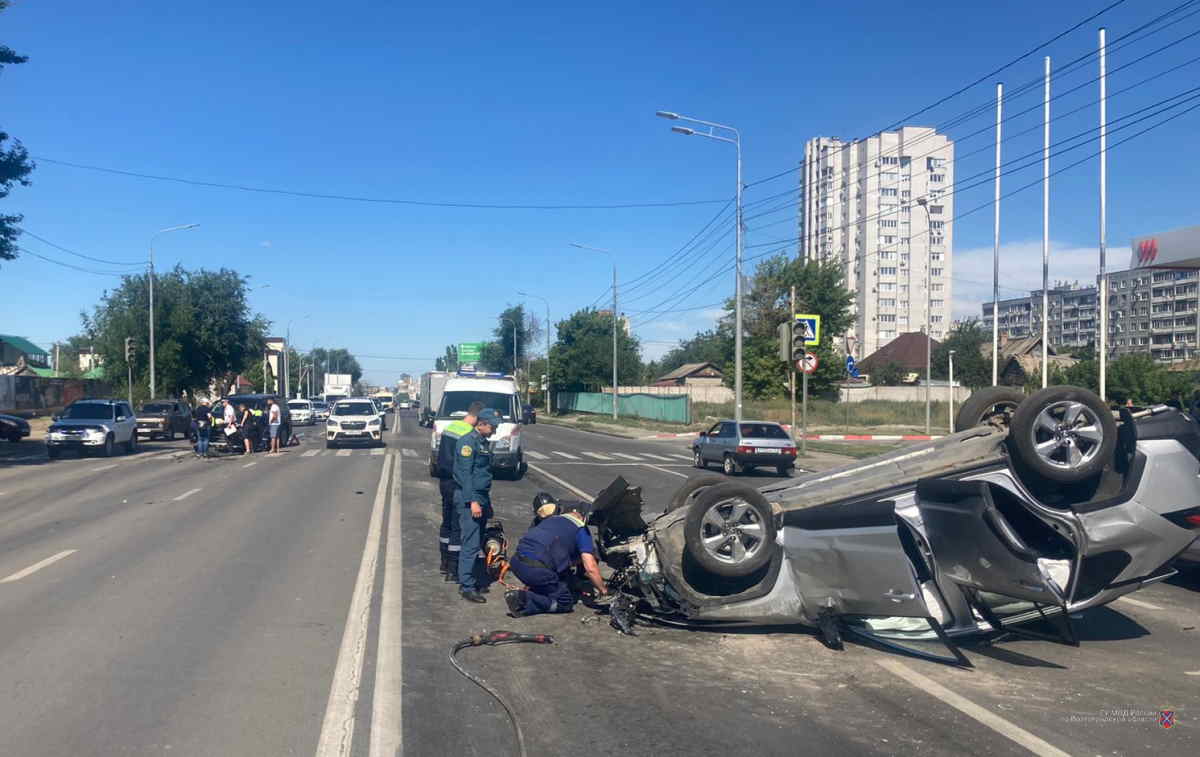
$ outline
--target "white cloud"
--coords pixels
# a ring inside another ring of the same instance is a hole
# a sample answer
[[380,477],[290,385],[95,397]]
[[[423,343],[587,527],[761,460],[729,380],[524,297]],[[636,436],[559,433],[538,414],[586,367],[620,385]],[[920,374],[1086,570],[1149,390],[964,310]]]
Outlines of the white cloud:
[[[982,303],[992,301],[993,247],[955,250],[953,260],[953,318],[980,317]],[[1000,252],[1000,299],[1019,297],[1041,288],[1042,244],[1040,239],[1002,244]],[[1049,278],[1052,287],[1056,281],[1079,282],[1080,286],[1094,285],[1098,269],[1098,248],[1085,247],[1052,241],[1050,245]],[[1108,259],[1109,271],[1124,268],[1125,257],[1110,247]]]
[[267,248],[271,248],[272,244],[271,240],[264,240],[259,243],[259,247]]

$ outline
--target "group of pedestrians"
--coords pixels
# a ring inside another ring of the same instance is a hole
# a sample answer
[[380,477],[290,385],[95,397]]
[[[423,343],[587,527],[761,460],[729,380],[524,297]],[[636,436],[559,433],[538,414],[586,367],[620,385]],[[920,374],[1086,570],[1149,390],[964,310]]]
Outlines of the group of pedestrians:
[[[243,403],[235,407],[229,399],[224,399],[221,404],[222,432],[231,437],[235,431],[239,433],[247,455],[253,454],[255,440],[261,438],[264,412],[260,409],[249,408]],[[209,457],[209,449],[216,410],[211,408],[208,400],[202,400],[193,412],[197,441],[194,453],[199,457]],[[282,412],[277,400],[269,397],[265,420],[270,442],[268,450],[270,454],[280,454],[280,436],[282,425]]]
[[[501,414],[477,401],[470,405],[464,418],[452,421],[443,432],[439,441],[436,467],[442,504],[442,521],[438,539],[444,581],[458,583],[461,598],[471,603],[485,603],[488,587],[481,582],[481,536],[493,511],[490,495],[492,480],[490,439],[501,421]],[[545,493],[534,499],[535,519],[529,531],[520,539],[511,565],[513,573],[525,583],[526,589],[506,592],[505,599],[513,618],[542,613],[571,612],[576,601],[576,568],[580,569],[583,579],[591,583],[597,597],[607,594],[605,582],[600,574],[593,541],[586,525],[586,502],[559,504]]]

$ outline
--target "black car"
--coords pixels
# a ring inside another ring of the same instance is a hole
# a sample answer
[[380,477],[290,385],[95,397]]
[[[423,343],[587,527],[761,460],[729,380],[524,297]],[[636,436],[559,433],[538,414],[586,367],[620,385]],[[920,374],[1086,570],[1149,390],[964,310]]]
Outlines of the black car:
[[527,424],[536,424],[536,408],[531,404],[526,403],[522,405],[522,423]]
[[137,433],[150,439],[160,436],[173,441],[177,435],[188,436],[191,424],[191,405],[179,400],[155,400],[145,403],[137,413]]
[[14,443],[20,442],[22,438],[29,436],[31,432],[30,425],[25,419],[15,416],[4,414],[0,414],[0,438]]

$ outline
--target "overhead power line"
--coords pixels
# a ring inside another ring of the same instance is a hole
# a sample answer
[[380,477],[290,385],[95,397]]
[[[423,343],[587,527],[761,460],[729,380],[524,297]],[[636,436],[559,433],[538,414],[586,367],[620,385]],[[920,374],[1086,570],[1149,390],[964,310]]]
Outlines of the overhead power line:
[[101,271],[90,269],[56,260],[40,254],[22,246],[18,245],[17,249],[24,253],[47,262],[63,267],[85,273],[103,276],[109,276],[119,278],[129,275],[128,273]]
[[127,262],[129,261],[115,261],[99,258],[76,252],[55,243],[21,227],[15,227],[18,231],[51,247],[58,250],[89,261],[110,265],[127,266],[133,267],[146,265],[146,261]]

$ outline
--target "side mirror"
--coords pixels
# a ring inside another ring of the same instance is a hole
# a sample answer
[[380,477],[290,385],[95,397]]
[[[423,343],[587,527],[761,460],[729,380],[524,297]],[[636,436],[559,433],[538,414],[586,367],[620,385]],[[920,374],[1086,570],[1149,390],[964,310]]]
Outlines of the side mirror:
[[122,422],[128,419],[124,415],[120,415],[116,417],[116,421],[118,422]]
[[701,438],[707,438],[708,436],[708,432],[706,431],[702,431],[697,435]]

